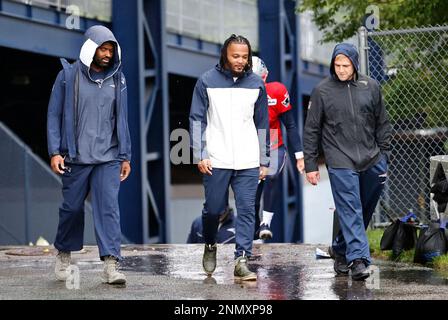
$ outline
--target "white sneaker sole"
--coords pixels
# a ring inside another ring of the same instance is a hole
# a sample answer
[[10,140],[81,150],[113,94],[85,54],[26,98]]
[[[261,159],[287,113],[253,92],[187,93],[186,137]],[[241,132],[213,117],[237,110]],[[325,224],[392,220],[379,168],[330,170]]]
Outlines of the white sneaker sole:
[[271,239],[273,235],[271,231],[266,230],[262,230],[261,232],[260,230],[260,239],[265,240]]
[[113,280],[107,279],[106,280],[103,276],[102,281],[103,279],[103,283],[112,284],[124,284],[126,283],[126,279],[121,278]]
[[234,275],[235,280],[244,281],[256,281],[257,279],[257,275],[250,275],[248,276],[243,277],[235,276]]
[[204,261],[202,261],[202,266],[205,273],[209,276],[211,276],[216,269],[216,260],[215,258],[214,264],[214,268],[211,270],[207,270],[207,269],[204,264]]
[[68,274],[66,275],[61,275],[55,274],[56,279],[59,281],[65,281],[67,280],[69,276]]
[[206,270],[206,269],[203,264],[203,269],[205,273],[209,276],[211,276],[215,270],[216,269],[216,265],[215,268],[212,270]]

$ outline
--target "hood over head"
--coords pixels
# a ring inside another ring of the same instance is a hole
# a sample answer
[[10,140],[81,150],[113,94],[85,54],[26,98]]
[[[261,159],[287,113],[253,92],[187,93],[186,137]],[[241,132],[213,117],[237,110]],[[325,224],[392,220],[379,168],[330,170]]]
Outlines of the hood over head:
[[116,70],[121,63],[121,49],[118,42],[113,34],[111,30],[104,26],[100,25],[96,25],[91,27],[86,31],[84,35],[86,39],[84,43],[81,48],[79,57],[81,62],[89,69],[93,60],[97,48],[106,42],[114,42],[115,46],[115,51],[113,59],[113,64],[110,69]]
[[330,72],[333,77],[337,79],[339,79],[338,78],[335,72],[334,65],[334,61],[337,55],[342,54],[349,58],[352,63],[353,66],[356,74],[357,75],[359,71],[358,51],[355,45],[347,43],[340,43],[335,46],[332,56],[330,67]]

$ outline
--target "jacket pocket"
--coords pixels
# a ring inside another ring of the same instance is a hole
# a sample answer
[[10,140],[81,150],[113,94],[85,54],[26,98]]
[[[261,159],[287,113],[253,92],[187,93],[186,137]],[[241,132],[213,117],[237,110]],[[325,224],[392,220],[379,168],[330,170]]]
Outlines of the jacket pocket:
[[371,112],[360,112],[360,117],[362,128],[366,133],[368,136],[373,137],[374,137],[375,123],[375,118],[373,113]]
[[325,111],[325,114],[326,120],[331,129],[332,134],[335,134],[342,131],[343,118],[345,117],[343,115],[344,111],[332,104],[329,104]]

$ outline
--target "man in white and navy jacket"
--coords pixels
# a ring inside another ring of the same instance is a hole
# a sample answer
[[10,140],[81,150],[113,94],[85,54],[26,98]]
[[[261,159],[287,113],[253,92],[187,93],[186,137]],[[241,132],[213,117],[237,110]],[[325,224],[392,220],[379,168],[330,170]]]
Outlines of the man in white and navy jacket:
[[216,237],[220,213],[224,211],[227,201],[228,189],[231,185],[235,195],[237,212],[236,227],[235,278],[242,280],[256,280],[256,274],[248,269],[247,259],[252,253],[252,243],[255,226],[255,197],[259,179],[264,179],[268,171],[270,143],[267,98],[265,87],[262,79],[252,72],[252,53],[249,41],[241,36],[231,35],[224,43],[219,64],[214,68],[204,73],[198,80],[194,90],[190,114],[190,135],[195,158],[198,162],[198,169],[202,173],[206,199],[202,216],[205,245],[203,259],[203,268],[208,275],[212,274],[216,267]]

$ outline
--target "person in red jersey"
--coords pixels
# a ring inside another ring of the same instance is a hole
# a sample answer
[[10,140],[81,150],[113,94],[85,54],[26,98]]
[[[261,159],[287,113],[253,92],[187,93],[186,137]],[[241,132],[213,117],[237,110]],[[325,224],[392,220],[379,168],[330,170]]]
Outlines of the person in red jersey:
[[[288,142],[288,148],[295,153],[297,170],[302,174],[304,171],[304,158],[302,148],[302,141],[294,117],[287,88],[281,82],[266,82],[268,74],[268,70],[264,62],[259,58],[253,55],[252,60],[252,71],[261,77],[265,83],[268,101],[269,122],[270,132],[271,163],[269,175],[265,179],[260,181],[257,191],[256,200],[256,214],[259,227],[254,238],[259,238],[264,240],[271,239],[273,236],[270,226],[278,200],[280,196],[281,188],[279,177],[286,163],[287,154],[283,139],[281,128],[281,124],[285,125]],[[260,220],[259,216],[260,201],[263,194],[263,209]]]

